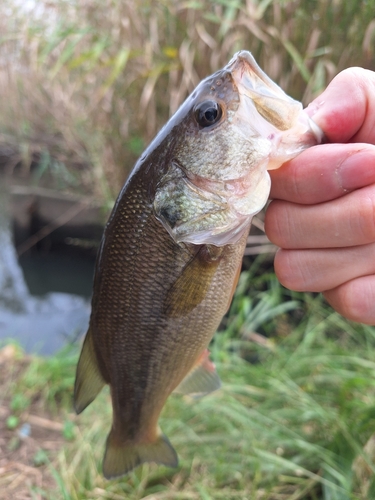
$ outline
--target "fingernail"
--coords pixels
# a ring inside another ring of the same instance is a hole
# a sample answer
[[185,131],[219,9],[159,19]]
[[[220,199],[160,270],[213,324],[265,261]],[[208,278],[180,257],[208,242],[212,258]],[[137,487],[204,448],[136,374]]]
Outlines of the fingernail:
[[[305,110],[306,113],[319,130],[319,134],[315,135],[320,138],[320,143],[325,143],[329,142],[328,138],[324,129],[325,121],[324,123],[325,109],[325,100],[321,99],[317,99],[309,104]],[[323,122],[321,119],[323,116]]]
[[326,102],[323,100],[320,101],[316,100],[307,105],[306,109],[305,107],[305,111],[308,115],[311,118],[317,113],[324,104]]
[[355,151],[351,151],[347,157],[339,164],[336,170],[339,180],[339,182],[343,190],[351,190],[356,189],[375,183],[375,149],[370,149],[370,147],[365,147]]

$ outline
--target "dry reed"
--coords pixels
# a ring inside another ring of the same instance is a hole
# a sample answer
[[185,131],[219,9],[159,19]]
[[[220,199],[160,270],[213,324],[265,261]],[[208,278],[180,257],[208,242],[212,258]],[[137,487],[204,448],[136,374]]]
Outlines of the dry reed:
[[143,148],[201,78],[224,65],[237,49],[251,50],[265,71],[289,93],[306,104],[323,89],[337,72],[352,64],[375,69],[375,44],[374,1],[347,2],[343,1],[224,0],[214,1],[164,0],[158,3],[147,0],[68,1],[62,0],[41,0],[28,10],[24,3],[13,0],[2,0],[0,7],[0,143],[12,146],[8,164],[10,170],[21,161],[25,171],[47,151],[51,160],[44,170],[58,174],[63,166],[71,175],[72,182],[66,181],[66,186],[84,189],[106,200],[112,199]]

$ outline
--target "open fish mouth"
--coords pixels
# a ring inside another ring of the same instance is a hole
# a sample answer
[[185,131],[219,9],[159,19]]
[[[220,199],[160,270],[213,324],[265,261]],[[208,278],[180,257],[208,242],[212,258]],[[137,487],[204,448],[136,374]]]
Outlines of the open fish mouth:
[[298,154],[308,147],[324,142],[324,133],[320,128],[303,110],[302,104],[289,96],[273,81],[265,73],[258,65],[251,53],[247,51],[240,51],[235,54],[226,67],[231,73],[239,93],[242,98],[242,109],[238,116],[246,114],[250,122],[254,135],[260,135],[265,137],[273,143],[273,151],[277,151],[278,158],[283,160],[276,163],[272,160],[273,153],[267,166],[268,170],[277,168],[284,162]]
[[284,131],[290,129],[293,125],[302,109],[302,104],[290,97],[262,71],[251,54],[246,51],[241,51],[235,57],[233,61],[233,67],[231,71],[238,87],[239,93],[248,97],[253,101],[258,112],[261,116],[278,129]]

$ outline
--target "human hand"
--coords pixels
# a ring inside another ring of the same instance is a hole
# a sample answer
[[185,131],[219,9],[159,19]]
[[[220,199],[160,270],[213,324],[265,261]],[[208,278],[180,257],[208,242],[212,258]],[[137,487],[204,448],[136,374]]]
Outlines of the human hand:
[[265,228],[269,239],[280,248],[275,257],[275,272],[281,283],[292,290],[322,292],[333,308],[349,319],[368,324],[375,324],[375,73],[361,68],[351,68],[340,73],[320,96],[307,107],[307,112],[324,131],[329,143],[310,148],[278,169],[270,172],[272,182],[271,195],[272,201],[266,213]]

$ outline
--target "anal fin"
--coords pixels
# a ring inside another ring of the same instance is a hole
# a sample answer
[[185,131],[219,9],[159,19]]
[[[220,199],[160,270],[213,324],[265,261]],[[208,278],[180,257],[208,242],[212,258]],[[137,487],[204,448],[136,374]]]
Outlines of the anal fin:
[[214,363],[211,362],[209,358],[209,352],[206,348],[199,357],[193,368],[176,388],[173,392],[176,393],[187,395],[194,397],[200,397],[220,389],[221,385],[221,381],[217,373]]
[[82,349],[77,367],[74,391],[74,407],[77,414],[81,413],[96,397],[106,383],[99,370],[92,340],[91,330],[89,329],[83,344]]

